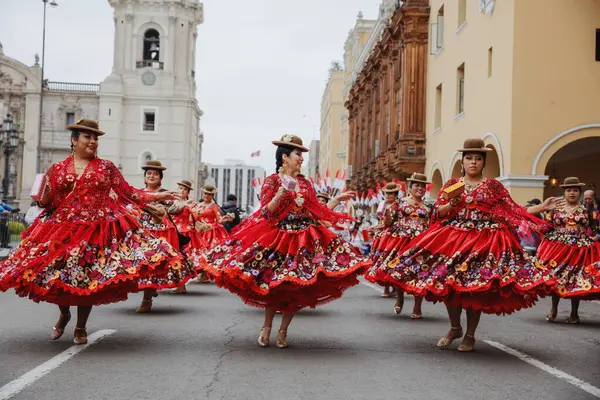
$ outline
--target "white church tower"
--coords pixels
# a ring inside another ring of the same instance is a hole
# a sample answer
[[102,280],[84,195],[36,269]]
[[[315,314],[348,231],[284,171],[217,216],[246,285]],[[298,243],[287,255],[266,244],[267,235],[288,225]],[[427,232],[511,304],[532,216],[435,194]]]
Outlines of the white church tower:
[[197,26],[203,22],[203,4],[196,0],[108,0],[114,11],[114,58],[112,72],[100,85],[98,118],[100,126],[106,133],[99,148],[99,156],[113,161],[121,170],[128,182],[137,187],[143,187],[143,177],[141,166],[149,159],[159,159],[167,169],[164,175],[163,186],[175,190],[177,180],[186,179],[196,182],[201,165],[201,150],[203,139],[199,124],[202,113],[196,99],[196,52]]

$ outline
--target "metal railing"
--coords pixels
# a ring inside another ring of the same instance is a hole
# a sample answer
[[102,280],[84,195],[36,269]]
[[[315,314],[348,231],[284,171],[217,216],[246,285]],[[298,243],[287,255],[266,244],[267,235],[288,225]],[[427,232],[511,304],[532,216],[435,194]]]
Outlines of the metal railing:
[[136,64],[136,68],[142,68],[149,67],[154,69],[158,69],[162,70],[164,67],[164,63],[159,61],[151,60],[143,60],[141,61],[137,61]]
[[48,81],[46,87],[48,91],[69,92],[92,93],[99,93],[99,84],[84,83],[68,82],[64,82]]

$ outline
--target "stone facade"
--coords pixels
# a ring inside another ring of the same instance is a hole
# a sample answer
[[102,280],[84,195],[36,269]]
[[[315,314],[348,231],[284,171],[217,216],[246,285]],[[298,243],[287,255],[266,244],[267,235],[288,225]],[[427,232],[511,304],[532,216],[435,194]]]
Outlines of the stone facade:
[[370,34],[362,53],[354,67],[355,72],[349,77],[352,83],[345,104],[348,110],[350,179],[353,186],[362,190],[374,187],[376,182],[385,179],[404,179],[414,172],[423,172],[425,165],[425,96],[429,9],[427,0],[406,0],[399,6],[397,2],[383,1],[380,11],[380,17]]

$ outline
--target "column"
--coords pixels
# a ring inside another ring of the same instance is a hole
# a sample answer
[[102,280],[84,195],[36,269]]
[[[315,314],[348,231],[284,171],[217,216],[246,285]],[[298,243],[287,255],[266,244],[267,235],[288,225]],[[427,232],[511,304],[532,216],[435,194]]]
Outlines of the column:
[[127,71],[134,70],[136,69],[135,62],[136,62],[135,57],[137,53],[133,47],[134,38],[133,37],[133,23],[134,17],[133,13],[129,12],[125,15],[126,30],[125,28],[126,34],[122,41],[123,45],[122,48],[124,52],[125,50],[124,59],[125,61],[123,69]]

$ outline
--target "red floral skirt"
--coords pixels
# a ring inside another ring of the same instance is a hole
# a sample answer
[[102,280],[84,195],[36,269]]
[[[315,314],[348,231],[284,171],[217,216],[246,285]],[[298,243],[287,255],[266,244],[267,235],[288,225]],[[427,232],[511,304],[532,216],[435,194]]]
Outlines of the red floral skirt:
[[[191,279],[196,277],[197,273],[192,264],[185,259],[183,263],[177,263],[169,265],[168,272],[154,275],[149,275],[139,280],[139,289],[154,289],[158,290],[178,287],[183,285]],[[174,225],[166,229],[148,230],[153,236],[164,239],[175,248],[179,250],[179,241],[177,231]]]
[[389,268],[387,264],[394,259],[397,255],[402,253],[411,241],[411,237],[407,236],[399,236],[385,235],[387,236],[382,236],[378,242],[378,249],[371,249],[370,258],[373,263],[373,265],[365,275],[365,278],[369,281],[383,286],[394,285],[394,280],[389,272],[388,273]]
[[404,291],[419,296],[423,296],[430,301],[442,301],[451,306],[478,310],[490,314],[507,314],[534,305],[538,298],[550,294],[556,285],[556,280],[548,269],[536,263],[522,248],[517,239],[506,226],[461,228],[450,225],[436,224],[412,241],[404,252],[387,263],[388,279]]
[[560,297],[573,299],[586,300],[600,299],[600,271],[599,267],[600,259],[600,247],[597,242],[593,242],[587,246],[581,246],[566,244],[562,242],[553,240],[543,239],[539,247],[537,252],[539,263],[552,270],[558,284],[556,292]]
[[139,291],[143,286],[138,285],[140,280],[150,277],[172,280],[174,288],[180,284],[177,276],[169,277],[170,271],[176,270],[186,264],[183,256],[164,239],[154,237],[147,231],[129,214],[116,211],[110,218],[93,222],[77,221],[57,222],[54,216],[43,214],[23,235],[23,241],[0,265],[0,290],[5,291],[13,287],[17,294],[23,297],[27,296],[35,302],[44,301],[65,306],[87,306],[118,302],[126,299],[128,293]]
[[275,309],[282,312],[295,312],[306,307],[312,308],[339,298],[347,288],[359,283],[357,277],[372,263],[363,258],[356,249],[323,226],[312,224],[302,229],[294,230],[281,229],[269,222],[263,221],[249,229],[242,229],[207,253],[205,271],[214,279],[218,286],[223,287],[240,296],[246,304],[258,307]]
[[205,264],[205,254],[211,249],[229,236],[223,225],[213,225],[209,231],[199,233],[194,230],[190,231],[191,242],[185,247],[186,254],[189,258],[190,262],[194,265],[195,269],[199,272],[203,271]]

